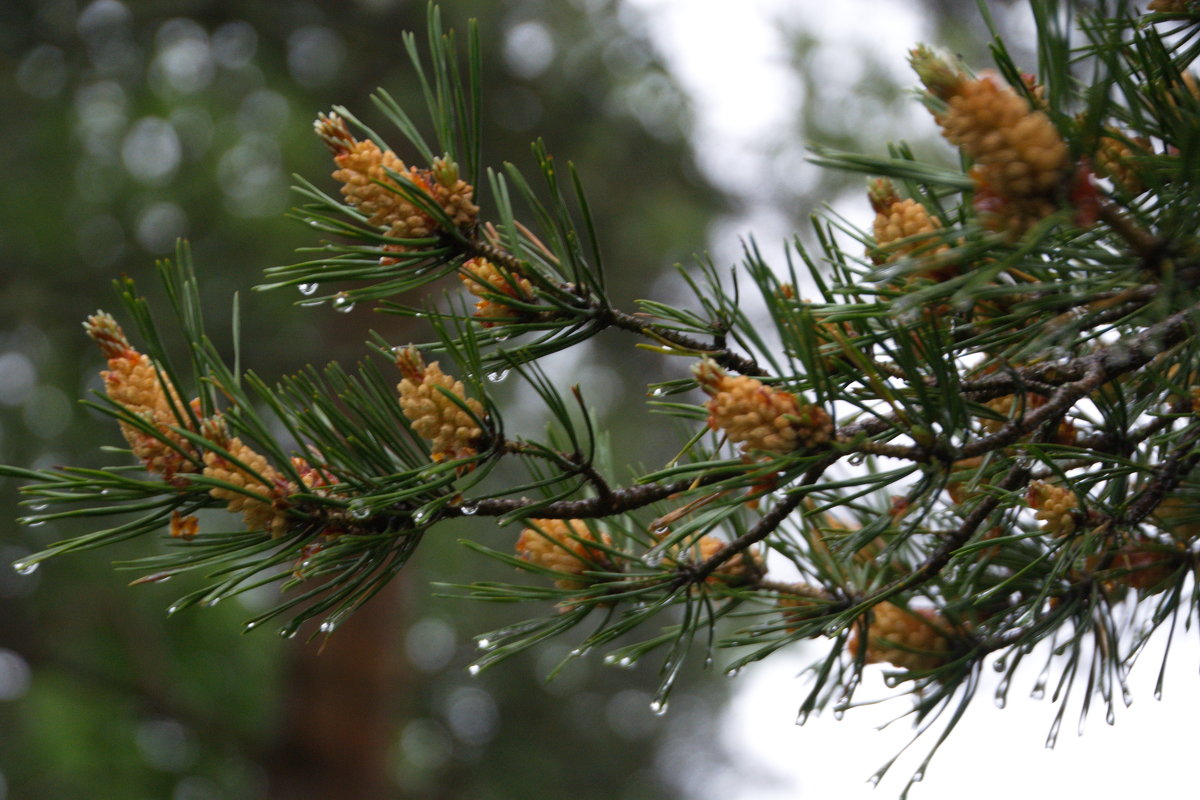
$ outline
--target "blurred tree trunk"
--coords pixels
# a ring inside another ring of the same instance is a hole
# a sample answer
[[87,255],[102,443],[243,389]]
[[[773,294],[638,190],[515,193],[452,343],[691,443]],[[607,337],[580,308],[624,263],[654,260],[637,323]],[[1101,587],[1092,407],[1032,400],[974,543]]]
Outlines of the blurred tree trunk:
[[301,631],[290,654],[278,732],[272,749],[265,758],[270,800],[395,800],[400,794],[389,777],[388,760],[397,720],[397,710],[409,677],[404,665],[399,635],[402,630],[401,580],[395,580],[340,627],[332,637],[306,641],[311,629]]

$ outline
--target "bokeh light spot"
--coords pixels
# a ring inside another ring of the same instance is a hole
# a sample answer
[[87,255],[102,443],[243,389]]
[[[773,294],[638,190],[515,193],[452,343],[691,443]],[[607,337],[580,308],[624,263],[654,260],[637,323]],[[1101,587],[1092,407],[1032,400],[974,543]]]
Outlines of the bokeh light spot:
[[288,37],[288,66],[293,78],[302,86],[309,88],[320,87],[332,81],[344,62],[346,53],[341,37],[334,31],[323,26],[311,25],[299,28]]
[[28,429],[37,436],[44,439],[53,439],[59,437],[71,421],[73,405],[64,392],[56,386],[44,384],[36,387],[31,393],[22,410],[22,417]]
[[31,681],[31,670],[27,662],[17,653],[8,649],[0,649],[0,701],[9,701],[18,699],[24,695],[28,689]]
[[157,254],[169,253],[174,250],[176,240],[186,234],[188,221],[187,215],[179,205],[171,202],[157,202],[145,208],[138,216],[136,224],[136,236],[140,245],[149,252]]
[[226,68],[237,69],[247,66],[253,59],[257,46],[257,32],[248,22],[238,20],[224,23],[213,32],[211,42],[213,57],[218,64]]
[[125,138],[122,148],[122,160],[130,175],[140,182],[150,185],[160,185],[170,182],[180,162],[182,151],[180,141],[173,126],[167,121],[158,117],[145,117],[134,124]]
[[25,354],[18,352],[7,352],[0,355],[0,404],[11,406],[23,405],[30,397],[37,380],[37,373],[33,363]]
[[543,23],[535,21],[526,21],[513,26],[507,33],[504,46],[504,56],[511,69],[518,75],[527,79],[532,79],[542,74],[554,60],[556,49],[552,35]]
[[405,638],[405,648],[409,662],[420,671],[431,673],[441,670],[449,663],[455,652],[457,643],[454,629],[445,622],[435,617],[425,617],[410,627]]
[[52,98],[60,93],[66,84],[67,70],[62,50],[51,45],[42,44],[31,49],[21,61],[17,69],[16,78],[18,87],[32,96],[42,99]]

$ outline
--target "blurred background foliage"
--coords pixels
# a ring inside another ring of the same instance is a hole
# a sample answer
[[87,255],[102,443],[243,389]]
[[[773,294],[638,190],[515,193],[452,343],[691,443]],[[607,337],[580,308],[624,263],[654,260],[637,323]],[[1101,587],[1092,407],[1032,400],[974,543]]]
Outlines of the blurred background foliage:
[[[429,540],[401,579],[328,642],[280,639],[265,630],[242,636],[240,623],[270,598],[258,595],[168,617],[164,609],[190,587],[175,582],[126,588],[132,576],[103,563],[145,554],[152,541],[55,561],[32,575],[0,568],[0,798],[456,798],[651,798],[701,795],[704,775],[725,768],[711,730],[730,682],[697,674],[661,719],[648,710],[653,676],[607,668],[583,657],[549,684],[543,679],[570,647],[553,643],[529,657],[472,678],[464,668],[476,655],[471,635],[511,620],[506,611],[431,596],[431,580],[466,580],[498,568],[442,537]],[[255,3],[220,0],[14,0],[0,4],[0,134],[5,175],[0,208],[0,461],[21,466],[99,465],[113,458],[97,448],[120,443],[116,429],[75,403],[99,385],[100,358],[78,327],[99,306],[115,309],[111,279],[127,273],[154,299],[153,260],[172,253],[177,236],[192,241],[212,330],[228,353],[232,294],[240,291],[244,365],[270,377],[331,359],[360,359],[369,327],[393,341],[428,338],[406,321],[359,308],[344,316],[327,307],[296,309],[297,295],[250,292],[263,267],[292,260],[294,248],[315,243],[311,233],[286,218],[292,172],[332,189],[328,153],[309,129],[315,114],[339,102],[378,125],[367,94],[384,86],[408,107],[420,108],[399,32],[424,29],[425,3],[399,0],[307,0]],[[529,141],[542,135],[553,153],[578,163],[590,196],[619,305],[646,292],[653,279],[705,248],[710,224],[745,203],[696,165],[689,100],[664,65],[635,6],[610,0],[442,0],[447,26],[480,18],[487,66],[484,163],[530,165]],[[841,54],[861,66],[852,85],[826,81],[810,67],[821,53],[820,19],[788,29],[805,102],[777,142],[782,153],[807,138],[850,149],[862,139],[857,119],[886,120],[908,103],[909,75],[862,52]],[[616,339],[555,365],[613,421],[639,409],[646,381],[664,379],[664,366]],[[79,531],[68,525],[19,527],[16,485],[0,483],[0,564]],[[797,226],[848,179],[821,175],[816,183],[782,180],[761,190]],[[640,425],[610,425],[617,451],[630,461],[661,461],[667,439]],[[965,49],[974,9],[934,2],[942,40]],[[495,546],[516,534],[464,527],[461,532]],[[737,53],[713,53],[737,70]]]

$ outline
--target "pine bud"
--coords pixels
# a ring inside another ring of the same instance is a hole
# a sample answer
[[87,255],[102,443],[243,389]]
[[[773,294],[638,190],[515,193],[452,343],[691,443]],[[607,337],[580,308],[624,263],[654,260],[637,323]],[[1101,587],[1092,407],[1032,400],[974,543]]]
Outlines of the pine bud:
[[156,430],[155,435],[124,421],[119,421],[120,430],[136,456],[141,460],[148,471],[170,480],[178,473],[194,472],[197,468],[195,462],[186,455],[194,449],[187,440],[171,428],[176,427],[191,429],[191,422],[184,412],[184,405],[175,388],[147,355],[139,353],[129,342],[120,326],[111,315],[100,310],[84,322],[85,331],[97,344],[106,358],[109,369],[101,371],[107,396],[130,413],[141,418]]
[[1058,209],[1058,195],[1068,182],[1071,167],[1067,145],[1046,113],[1031,106],[1029,100],[993,76],[971,78],[923,46],[912,52],[912,65],[931,93],[946,103],[944,109],[934,112],[946,138],[976,163],[970,173],[977,187],[975,205],[988,228],[1018,235]]
[[288,483],[281,474],[270,465],[265,457],[245,444],[237,437],[231,437],[222,418],[216,417],[204,421],[203,434],[228,453],[231,459],[213,450],[205,451],[203,476],[231,485],[210,487],[209,494],[217,499],[226,501],[226,509],[234,513],[241,513],[248,530],[269,532],[272,537],[281,537],[287,528],[289,518],[285,512],[286,498],[296,491],[296,487]]
[[1058,537],[1070,536],[1077,529],[1076,514],[1079,509],[1078,497],[1069,489],[1040,480],[1031,482],[1028,490],[1027,499],[1029,506],[1037,510],[1035,516],[1041,523],[1041,529],[1045,532]]
[[355,139],[349,130],[344,119],[334,111],[327,114],[321,112],[313,123],[314,133],[323,140],[335,156],[349,152],[355,143]]
[[693,367],[693,374],[700,386],[711,398],[707,404],[709,428],[724,431],[731,442],[741,444],[744,452],[762,451],[781,453],[818,448],[833,439],[834,425],[828,413],[818,406],[802,404],[793,394],[767,386],[755,378],[729,375],[710,359],[705,359]]
[[347,202],[367,215],[369,224],[387,229],[388,236],[399,238],[428,238],[441,232],[438,223],[422,208],[405,197],[406,189],[388,173],[403,176],[443,211],[457,228],[465,228],[474,224],[479,208],[473,202],[473,187],[460,178],[457,165],[448,158],[436,158],[431,169],[410,168],[391,150],[382,150],[374,141],[356,139],[338,114],[319,115],[314,125],[315,132],[330,148],[338,168],[331,175],[342,184],[341,192]]
[[[483,407],[476,399],[466,397],[464,385],[442,372],[438,362],[425,365],[419,352],[411,346],[398,350],[396,362],[404,378],[398,385],[399,403],[415,432],[430,442],[432,460],[437,461],[462,459],[475,455],[483,437],[483,431],[477,421],[484,417]],[[461,407],[460,402],[470,409],[470,414]]]
[[[949,246],[937,240],[936,235],[942,224],[928,212],[924,205],[911,198],[902,199],[897,195],[893,184],[884,177],[871,182],[868,191],[868,196],[876,213],[873,226],[876,245],[874,257],[877,263],[890,263],[911,255],[937,256],[949,250]],[[917,274],[935,280],[943,280],[953,276],[955,270],[943,268]]]
[[1027,99],[991,75],[977,80],[964,80],[948,101],[948,110],[938,118],[945,137],[985,169],[988,181],[999,194],[1017,198],[1053,192],[1063,182],[1069,162],[1066,144],[1046,114],[1032,109]]
[[389,236],[397,238],[426,238],[435,234],[437,227],[432,217],[404,197],[399,184],[390,176],[389,172],[405,175],[419,188],[427,192],[431,189],[417,170],[408,168],[391,150],[383,151],[371,140],[354,140],[345,151],[334,156],[334,160],[338,167],[331,175],[342,184],[341,193],[349,204],[355,206],[368,216],[368,224],[386,228]]
[[432,173],[432,197],[457,228],[466,228],[473,224],[478,214],[479,207],[473,203],[473,187],[460,178],[457,164],[447,157],[434,159]]
[[520,321],[529,317],[531,313],[522,309],[515,309],[491,297],[495,295],[505,296],[524,303],[530,303],[535,299],[532,284],[524,277],[501,271],[498,267],[486,258],[477,257],[467,260],[462,266],[460,277],[467,290],[481,299],[476,304],[475,316],[480,318],[482,327],[491,327],[509,321]]
[[1110,179],[1117,187],[1132,195],[1141,194],[1146,188],[1137,171],[1137,158],[1146,156],[1150,151],[1150,142],[1140,136],[1127,140],[1114,135],[1111,131],[1099,137],[1094,157],[1094,166],[1097,174]]
[[565,576],[555,581],[556,587],[563,589],[579,589],[587,586],[587,580],[581,577],[585,571],[603,564],[607,561],[605,549],[593,545],[598,542],[607,547],[611,546],[611,538],[605,533],[598,538],[581,519],[530,519],[533,527],[522,529],[516,544],[516,551],[519,558],[534,565],[559,572]]
[[[888,663],[907,670],[923,672],[935,669],[951,660],[952,650],[946,634],[954,629],[940,614],[930,609],[907,609],[889,602],[881,602],[872,609],[865,652],[865,663]],[[848,640],[848,653],[856,658],[860,648],[858,629]]]
[[967,79],[960,69],[955,68],[939,55],[925,45],[919,45],[910,52],[910,64],[922,82],[932,95],[942,100],[947,100],[959,92],[962,83]]

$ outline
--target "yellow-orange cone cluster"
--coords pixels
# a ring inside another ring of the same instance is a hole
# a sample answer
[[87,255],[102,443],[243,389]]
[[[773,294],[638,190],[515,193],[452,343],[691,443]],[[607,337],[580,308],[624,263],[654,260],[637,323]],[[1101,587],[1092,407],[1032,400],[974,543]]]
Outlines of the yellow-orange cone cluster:
[[388,235],[397,238],[428,238],[440,232],[438,222],[426,211],[405,197],[405,190],[388,172],[403,176],[445,213],[456,228],[465,228],[474,223],[479,208],[473,202],[473,188],[459,177],[457,166],[446,159],[436,159],[430,170],[407,166],[392,150],[382,150],[373,140],[358,140],[350,132],[344,120],[335,113],[319,115],[313,128],[331,149],[337,168],[332,174],[342,184],[341,192],[348,204],[356,207],[368,216],[368,223],[386,229]]
[[307,459],[300,457],[291,457],[291,464],[300,478],[304,487],[309,490],[319,490],[340,482],[338,478],[326,469],[311,464]]
[[129,342],[120,326],[111,315],[101,311],[87,318],[84,326],[87,333],[97,344],[106,358],[109,369],[101,372],[107,395],[130,413],[139,417],[155,430],[154,434],[124,421],[119,422],[121,431],[133,452],[143,463],[148,471],[170,480],[178,473],[194,472],[198,469],[193,446],[172,427],[191,429],[191,423],[179,394],[148,356],[137,351]]
[[1109,568],[1117,571],[1104,587],[1110,591],[1123,588],[1129,588],[1148,593],[1155,593],[1166,588],[1168,579],[1176,573],[1179,562],[1181,551],[1142,539],[1132,539],[1123,543],[1114,556]]
[[994,76],[972,79],[926,48],[920,47],[912,52],[913,67],[931,94],[945,102],[947,108],[936,115],[945,137],[975,162],[971,175],[976,185],[976,207],[989,227],[1018,234],[1055,211],[1071,171],[1069,151],[1061,135],[1043,111],[1033,109],[1028,100]]
[[1183,544],[1189,544],[1200,537],[1200,504],[1193,500],[1176,495],[1169,495],[1160,502],[1154,511],[1154,517],[1161,527],[1175,539]]
[[[933,217],[922,204],[911,198],[901,199],[891,181],[885,178],[873,180],[868,189],[868,197],[876,214],[873,225],[876,246],[874,256],[877,263],[890,263],[905,257],[919,255],[927,257],[934,257],[946,252],[950,247],[936,239],[941,226],[940,221]],[[917,274],[936,280],[952,277],[953,271],[944,267]]]
[[205,437],[225,450],[230,458],[211,450],[205,452],[203,475],[231,486],[213,486],[209,491],[210,495],[225,502],[229,511],[241,514],[248,530],[264,530],[276,538],[286,531],[289,519],[286,513],[287,498],[297,490],[260,454],[234,436],[230,436],[224,421],[219,417],[205,419],[203,426]]
[[789,584],[777,597],[775,605],[782,613],[784,620],[789,623],[785,629],[790,633],[796,630],[793,623],[797,624],[815,615],[828,606],[828,596],[820,589],[805,583]]
[[1078,498],[1070,489],[1040,480],[1031,482],[1028,490],[1027,499],[1030,506],[1036,510],[1035,518],[1041,523],[1041,530],[1054,536],[1063,537],[1071,535],[1077,528],[1076,514],[1079,508]]
[[[463,383],[443,373],[437,361],[426,365],[415,347],[410,346],[397,351],[396,363],[404,378],[398,385],[399,403],[415,432],[430,442],[431,456],[434,461],[465,459],[476,454],[483,437],[483,431],[478,422],[484,418],[484,409],[476,399],[466,397]],[[472,412],[467,413],[462,404]]]
[[172,512],[170,527],[170,535],[174,538],[178,538],[189,541],[199,534],[199,522],[198,518],[192,515],[182,515],[178,510]]
[[[766,573],[766,567],[760,555],[749,551],[744,551],[729,558],[705,579],[707,583],[716,584],[739,585],[760,577]],[[689,548],[683,552],[693,564],[701,564],[713,557],[724,548],[726,543],[718,537],[710,535],[704,535]]]
[[818,448],[831,440],[834,430],[833,422],[828,413],[816,405],[803,404],[791,393],[773,388],[752,377],[729,375],[711,360],[705,359],[693,367],[693,374],[703,391],[710,396],[707,406],[709,413],[708,424],[711,429],[723,431],[731,442],[742,445],[743,452],[764,451],[774,453],[784,453]]
[[1126,140],[1110,133],[1100,136],[1095,153],[1094,166],[1097,174],[1110,179],[1116,186],[1132,195],[1140,194],[1146,188],[1137,171],[1137,159],[1150,153],[1150,142],[1142,137]]
[[510,321],[516,322],[529,318],[530,314],[527,310],[511,307],[495,297],[497,295],[525,303],[532,303],[535,299],[533,287],[529,280],[522,276],[504,272],[486,258],[477,257],[464,261],[460,277],[466,289],[480,299],[476,302],[475,316],[480,319],[483,327],[490,327]]
[[[868,626],[865,653],[865,663],[888,663],[901,668],[914,671],[929,671],[947,663],[953,654],[946,634],[954,628],[935,611],[928,609],[907,609],[889,602],[883,602],[872,608],[872,618]],[[848,640],[848,652],[856,658],[861,646],[857,630]]]
[[555,580],[555,586],[562,589],[581,589],[588,584],[582,576],[585,571],[592,569],[608,560],[604,549],[594,545],[601,542],[604,546],[611,546],[611,540],[606,533],[597,538],[582,519],[530,519],[532,527],[524,528],[519,535],[515,549],[519,558],[534,565],[562,573],[563,577]]

